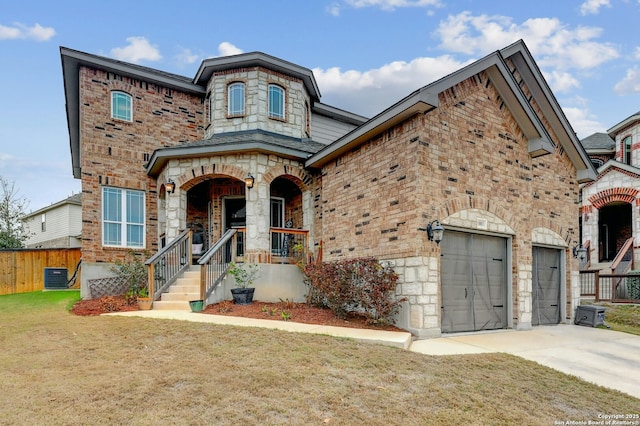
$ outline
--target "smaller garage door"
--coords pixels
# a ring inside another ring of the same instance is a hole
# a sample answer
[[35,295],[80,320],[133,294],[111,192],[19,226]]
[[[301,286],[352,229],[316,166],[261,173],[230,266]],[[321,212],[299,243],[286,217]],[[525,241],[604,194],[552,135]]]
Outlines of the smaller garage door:
[[442,317],[441,328],[442,332],[454,332],[499,329],[507,326],[507,246],[505,238],[448,231],[441,244]]
[[560,321],[561,292],[560,294],[561,276],[561,250],[549,248],[537,247],[533,247],[533,295],[532,326],[543,325],[558,324]]

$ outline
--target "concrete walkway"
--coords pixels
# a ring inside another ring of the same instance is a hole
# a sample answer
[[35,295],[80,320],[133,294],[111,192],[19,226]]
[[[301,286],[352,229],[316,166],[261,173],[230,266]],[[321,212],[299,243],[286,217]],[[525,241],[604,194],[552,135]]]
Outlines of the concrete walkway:
[[640,399],[640,336],[589,327],[562,324],[555,326],[536,327],[529,331],[502,330],[486,332],[448,335],[439,338],[413,341],[410,333],[345,328],[305,324],[290,322],[204,314],[179,311],[149,310],[106,314],[113,315],[134,316],[267,328],[293,332],[303,332],[347,338],[401,348],[429,355],[453,355],[498,352],[512,354],[599,385],[620,391]]

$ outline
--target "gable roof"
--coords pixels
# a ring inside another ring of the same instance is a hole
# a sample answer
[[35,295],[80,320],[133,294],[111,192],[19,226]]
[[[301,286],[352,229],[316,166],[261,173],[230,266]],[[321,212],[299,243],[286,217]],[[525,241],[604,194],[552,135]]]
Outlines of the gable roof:
[[[558,138],[559,142],[576,168],[578,182],[587,182],[596,178],[596,173],[586,153],[534,61],[524,42],[520,40],[428,85],[417,90],[309,158],[305,165],[309,167],[320,167],[327,162],[365,142],[373,136],[416,114],[427,112],[439,107],[438,94],[483,71],[487,74],[529,142],[529,153],[534,157],[554,152],[554,143],[515,78],[515,70],[522,77],[545,118]],[[516,69],[511,71],[505,60],[510,59]]]
[[608,153],[615,152],[615,141],[606,133],[595,133],[579,141],[588,153]]
[[629,126],[635,124],[640,121],[640,112],[636,112],[638,113],[633,114],[607,130],[607,132],[613,139],[620,132],[625,130]]
[[23,219],[27,219],[31,217],[35,216],[68,204],[73,205],[81,206],[81,193],[76,193],[65,199],[57,202],[45,207],[39,209],[24,216],[23,215]]

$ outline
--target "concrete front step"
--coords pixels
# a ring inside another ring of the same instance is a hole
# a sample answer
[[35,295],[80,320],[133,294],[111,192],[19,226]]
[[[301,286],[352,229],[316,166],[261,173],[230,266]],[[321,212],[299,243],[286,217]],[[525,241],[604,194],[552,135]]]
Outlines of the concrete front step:
[[200,273],[198,270],[185,272],[181,278],[178,278],[175,284],[169,287],[168,292],[162,293],[160,301],[154,302],[153,309],[162,310],[181,310],[190,311],[189,301],[200,299]]
[[[189,301],[172,301],[160,300],[153,303],[152,310],[170,310],[191,311]],[[189,300],[195,300],[199,297],[197,295],[195,298]]]

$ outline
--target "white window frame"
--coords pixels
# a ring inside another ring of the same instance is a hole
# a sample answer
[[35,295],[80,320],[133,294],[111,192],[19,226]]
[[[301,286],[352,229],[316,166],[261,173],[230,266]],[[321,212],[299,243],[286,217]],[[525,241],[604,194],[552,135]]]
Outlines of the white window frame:
[[[233,82],[228,85],[227,90],[227,114],[230,116],[245,116],[246,97],[246,86],[244,82]],[[242,90],[241,105],[236,105],[233,101],[236,97],[231,93],[237,90]]]
[[[146,247],[146,195],[144,191],[124,188],[109,187],[105,186],[102,189],[101,214],[101,223],[102,245],[106,247],[119,247],[139,249]],[[117,218],[105,219],[105,201],[107,192],[111,192],[112,194],[119,193],[120,210]],[[133,195],[141,197],[141,205],[142,211],[140,214],[143,222],[137,222],[129,221],[128,214],[128,203],[129,195]],[[107,241],[107,224],[120,225],[119,241]],[[129,231],[130,227],[141,227],[141,240],[140,244],[130,244]]]
[[[121,91],[111,91],[111,117],[114,119],[132,122],[133,118],[133,99],[131,95],[125,92]],[[121,102],[125,102],[129,104],[125,106],[125,114],[121,114],[118,112],[119,108],[116,104],[118,104]]]
[[[284,88],[276,84],[268,84],[268,112],[269,118],[272,118],[281,120],[285,120],[286,102],[286,92]],[[281,97],[281,111],[274,111],[272,108],[272,100],[277,92]]]

